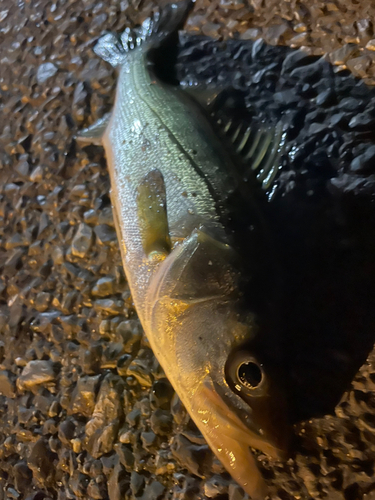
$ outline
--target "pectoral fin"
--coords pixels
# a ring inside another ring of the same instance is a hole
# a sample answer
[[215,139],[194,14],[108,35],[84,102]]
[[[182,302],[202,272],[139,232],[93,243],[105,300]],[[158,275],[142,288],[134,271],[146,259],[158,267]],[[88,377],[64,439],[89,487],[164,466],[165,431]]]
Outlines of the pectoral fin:
[[171,249],[171,243],[169,234],[166,204],[166,193],[164,180],[160,170],[151,170],[144,178],[137,190],[137,205],[138,217],[143,249],[148,258],[152,259],[159,258],[165,258],[169,253]]
[[87,128],[83,129],[77,134],[76,138],[77,142],[91,144],[102,146],[102,138],[109,122],[111,117],[111,113],[107,113],[93,124]]

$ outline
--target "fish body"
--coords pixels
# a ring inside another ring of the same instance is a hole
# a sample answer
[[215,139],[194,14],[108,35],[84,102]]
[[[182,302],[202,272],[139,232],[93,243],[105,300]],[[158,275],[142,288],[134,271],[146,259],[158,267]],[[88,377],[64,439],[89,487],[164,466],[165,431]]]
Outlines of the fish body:
[[156,21],[148,20],[136,31],[127,30],[120,39],[112,34],[105,35],[96,48],[97,53],[119,68],[119,73],[114,108],[108,121],[104,120],[90,130],[93,137],[100,138],[104,146],[111,180],[111,194],[124,268],[138,315],[154,353],[183,403],[210,446],[226,468],[252,498],[264,498],[267,490],[248,446],[256,447],[274,457],[281,457],[288,433],[284,396],[279,384],[277,374],[257,346],[259,334],[256,318],[250,304],[244,303],[239,284],[241,280],[241,259],[233,247],[230,233],[226,225],[231,216],[226,207],[226,199],[239,188],[230,157],[197,104],[180,89],[162,82],[157,76],[151,57],[182,24],[191,6],[191,1],[168,6]]

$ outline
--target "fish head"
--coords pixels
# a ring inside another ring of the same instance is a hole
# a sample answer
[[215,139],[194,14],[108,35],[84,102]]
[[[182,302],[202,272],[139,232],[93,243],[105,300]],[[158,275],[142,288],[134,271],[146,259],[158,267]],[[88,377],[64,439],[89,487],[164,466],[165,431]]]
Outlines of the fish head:
[[150,300],[152,308],[150,328],[152,347],[177,393],[211,448],[228,471],[253,499],[263,499],[266,495],[265,483],[249,448],[255,448],[274,458],[281,459],[287,455],[289,431],[284,389],[279,367],[267,353],[267,341],[258,342],[262,334],[250,306],[244,309],[243,299],[236,288],[237,277],[235,259],[226,244],[220,244],[208,236],[197,232],[166,259],[154,287],[154,293]]

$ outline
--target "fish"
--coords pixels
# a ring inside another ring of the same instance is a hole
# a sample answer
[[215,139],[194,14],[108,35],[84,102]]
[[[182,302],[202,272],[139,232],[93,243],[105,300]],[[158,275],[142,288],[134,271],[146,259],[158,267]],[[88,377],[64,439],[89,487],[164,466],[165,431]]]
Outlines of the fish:
[[282,362],[273,362],[257,314],[245,290],[256,285],[247,277],[247,259],[255,269],[259,263],[253,256],[262,253],[251,249],[258,244],[259,237],[249,238],[246,256],[241,253],[233,226],[234,214],[245,212],[239,200],[250,198],[249,211],[257,221],[259,210],[251,200],[252,184],[245,189],[224,140],[228,136],[261,182],[271,185],[278,167],[282,133],[273,128],[262,132],[233,124],[217,117],[218,129],[214,128],[209,108],[204,110],[201,103],[174,81],[167,81],[165,77],[170,69],[170,58],[176,51],[178,30],[182,28],[194,4],[191,0],[165,6],[135,29],[126,28],[122,34],[105,33],[97,43],[93,51],[119,71],[113,110],[78,135],[81,143],[102,144],[104,148],[110,176],[112,205],[124,269],[137,313],[152,350],[181,401],[212,450],[225,468],[251,498],[259,500],[267,496],[267,487],[250,448],[255,448],[276,459],[283,459],[287,454],[290,432],[285,388],[282,381]]

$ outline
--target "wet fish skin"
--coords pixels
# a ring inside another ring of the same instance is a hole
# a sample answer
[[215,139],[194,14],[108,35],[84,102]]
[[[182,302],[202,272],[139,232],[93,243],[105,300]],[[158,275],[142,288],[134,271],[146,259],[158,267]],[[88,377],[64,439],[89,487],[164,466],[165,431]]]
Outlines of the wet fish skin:
[[[249,306],[244,307],[239,285],[241,278],[239,257],[233,249],[226,225],[225,198],[238,187],[230,158],[197,105],[179,89],[169,86],[158,79],[150,60],[150,49],[158,49],[182,24],[192,4],[186,0],[163,10],[158,24],[147,20],[136,34],[128,29],[120,38],[108,33],[98,45],[95,51],[119,69],[115,105],[107,124],[102,121],[93,132],[94,140],[100,136],[105,149],[111,180],[112,191],[111,195],[125,271],[139,317],[154,353],[177,393],[214,452],[232,475],[253,499],[263,499],[266,494],[265,485],[248,446],[254,446],[275,457],[281,457],[286,446],[288,430],[283,392],[278,383],[278,374],[273,373],[262,350],[256,347],[259,335],[256,317]],[[251,367],[259,367],[261,381],[251,379]],[[275,414],[279,425],[274,426]]]

